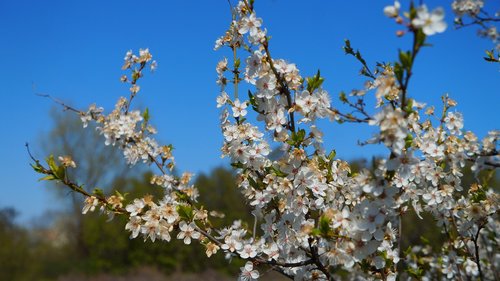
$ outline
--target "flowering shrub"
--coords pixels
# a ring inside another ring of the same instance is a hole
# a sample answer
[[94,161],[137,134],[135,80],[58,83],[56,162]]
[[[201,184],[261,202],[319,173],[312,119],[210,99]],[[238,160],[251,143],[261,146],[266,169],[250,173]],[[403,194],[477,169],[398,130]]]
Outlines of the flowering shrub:
[[[90,122],[95,122],[107,145],[119,146],[130,166],[140,162],[158,168],[150,183],[164,188],[164,198],[125,198],[123,194],[105,195],[99,188],[90,193],[65,172],[78,166],[69,156],[49,157],[46,165],[33,158],[34,170],[46,176],[42,179],[58,181],[86,197],[83,213],[98,209],[110,215],[123,215],[129,218],[126,228],[132,239],[140,236],[151,241],[181,239],[185,244],[198,243],[205,245],[207,257],[223,251],[227,257],[248,260],[241,270],[240,280],[255,280],[259,278],[259,265],[265,265],[294,280],[376,279],[387,280],[414,278],[430,280],[451,279],[463,280],[499,278],[498,234],[500,229],[498,218],[499,196],[488,183],[499,164],[497,144],[500,131],[491,131],[482,141],[472,132],[463,130],[463,116],[453,108],[458,103],[448,96],[443,96],[439,111],[407,96],[414,62],[429,36],[444,32],[447,28],[442,7],[430,10],[424,5],[416,7],[411,4],[407,13],[401,13],[399,1],[385,8],[384,13],[405,29],[397,34],[413,36],[412,50],[399,52],[399,61],[369,67],[359,51],[354,50],[348,40],[343,50],[363,64],[361,72],[368,80],[363,88],[355,91],[349,96],[341,93],[339,102],[353,109],[347,114],[332,102],[329,93],[321,87],[324,80],[319,71],[311,77],[303,77],[295,64],[271,56],[269,36],[251,1],[244,0],[232,9],[233,20],[225,34],[216,41],[215,49],[228,48],[235,54],[231,65],[225,58],[216,67],[221,94],[217,97],[217,107],[222,109],[220,121],[223,136],[222,155],[230,159],[238,174],[238,185],[253,210],[254,225],[246,225],[239,220],[223,228],[213,228],[211,221],[221,215],[215,210],[207,210],[197,202],[198,191],[190,182],[192,175],[186,172],[179,177],[172,173],[175,164],[171,145],[160,145],[154,138],[156,131],[149,123],[148,111],[141,112],[132,108],[132,100],[141,91],[138,82],[147,68],[156,69],[156,63],[147,49],[140,50],[138,55],[128,52],[122,69],[131,72],[120,80],[130,85],[130,97],[120,97],[113,111],[106,114],[103,108],[92,105],[84,112],[63,104],[65,108],[80,114],[84,128]],[[376,161],[373,168],[354,172],[348,163],[323,146],[323,135],[316,121],[325,118],[340,123],[366,123],[377,128],[378,133],[363,144],[383,144],[387,149],[387,157]],[[402,217],[411,211],[431,214],[447,240],[438,250],[424,244],[401,249]],[[480,15],[474,9],[482,8],[482,1],[454,1],[453,7],[458,17]],[[462,184],[463,170],[470,166],[476,176],[476,183],[469,186]],[[373,114],[366,108],[365,99],[372,92],[377,100]],[[278,144],[281,152],[280,157],[270,157],[271,146]],[[247,83],[250,89],[243,97],[238,90],[241,83]],[[255,111],[259,125],[249,121],[249,111]],[[237,51],[244,51],[246,56],[239,59]],[[478,175],[486,175],[481,181]]]

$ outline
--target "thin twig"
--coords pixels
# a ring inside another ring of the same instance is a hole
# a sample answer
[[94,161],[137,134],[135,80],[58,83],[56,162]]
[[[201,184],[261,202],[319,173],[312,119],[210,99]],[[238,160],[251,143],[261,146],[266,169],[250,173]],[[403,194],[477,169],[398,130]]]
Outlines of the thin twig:
[[289,89],[283,76],[280,75],[275,67],[269,50],[268,41],[267,36],[262,44],[266,53],[266,59],[269,64],[272,71],[278,81],[280,85],[280,92],[282,92],[286,97],[288,105],[288,112],[290,117],[289,128],[292,132],[295,132],[295,123],[294,114],[293,110],[291,110],[293,106],[291,94],[290,89]]
[[479,239],[481,229],[483,228],[484,224],[480,224],[482,225],[478,225],[478,229],[475,236],[473,237],[473,241],[475,249],[475,257],[476,263],[478,267],[479,277],[481,281],[485,280],[484,279],[482,270],[480,262],[479,251],[478,239]]
[[34,93],[38,96],[50,99],[54,102],[62,106],[63,106],[64,110],[67,110],[75,112],[79,114],[83,114],[84,112],[68,105],[66,104],[62,101],[56,98],[55,98],[48,94],[38,93]]

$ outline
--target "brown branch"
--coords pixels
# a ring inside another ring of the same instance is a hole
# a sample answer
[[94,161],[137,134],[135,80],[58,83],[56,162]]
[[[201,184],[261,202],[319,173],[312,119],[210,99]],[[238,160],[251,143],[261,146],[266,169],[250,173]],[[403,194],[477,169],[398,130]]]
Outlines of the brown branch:
[[478,240],[480,235],[480,231],[481,231],[485,224],[480,224],[482,225],[478,225],[478,229],[475,236],[473,237],[473,241],[475,249],[475,258],[478,268],[480,280],[483,281],[484,279],[482,270],[480,262],[479,251]]
[[343,118],[342,120],[343,122],[362,123],[368,123],[371,119],[371,117],[368,117],[364,119],[361,119],[350,114],[341,113],[338,109],[332,108],[329,109],[334,113],[342,117]]
[[104,196],[100,196],[95,194],[92,194],[83,189],[82,186],[72,181],[66,176],[62,179],[57,176],[55,172],[50,169],[45,168],[40,162],[40,161],[33,156],[30,151],[28,143],[25,144],[27,150],[30,157],[35,163],[39,173],[47,175],[52,176],[57,180],[69,188],[73,191],[81,194],[87,197],[94,197],[98,199],[102,204],[110,208],[113,212],[121,214],[128,213],[124,208],[120,207],[116,207],[111,205]]
[[412,73],[413,75],[412,70],[414,63],[415,58],[418,53],[420,49],[420,47],[417,43],[417,34],[418,30],[413,30],[413,39],[411,57],[410,64],[406,73],[406,76],[403,83],[401,85],[400,84],[402,93],[401,100],[401,108],[404,112],[404,110],[406,103],[406,99],[408,87]]
[[49,94],[38,93],[34,93],[38,96],[50,99],[54,102],[62,106],[63,106],[64,110],[67,110],[75,112],[79,114],[84,114],[84,112],[68,105],[66,104],[62,101],[49,95]]
[[[132,86],[136,85],[139,78],[140,79],[142,76],[142,71],[145,67],[146,66],[146,62],[141,62],[139,70],[137,71],[138,75],[137,77],[133,79],[130,83]],[[128,114],[132,101],[135,97],[137,94],[137,92],[135,92],[131,91],[129,99],[127,103],[127,108],[126,106],[125,114]]]
[[309,237],[308,241],[311,254],[312,255],[312,259],[317,268],[318,269],[326,276],[329,281],[336,281],[327,269],[321,262],[319,259],[318,251],[317,247],[312,245],[313,239]]
[[262,44],[266,53],[266,59],[269,64],[272,71],[278,81],[280,85],[280,92],[282,92],[286,97],[288,105],[290,120],[289,129],[293,132],[295,132],[295,125],[294,112],[290,110],[293,107],[291,94],[290,89],[289,89],[283,76],[280,75],[275,67],[269,50],[268,43],[268,38],[266,37],[264,42]]

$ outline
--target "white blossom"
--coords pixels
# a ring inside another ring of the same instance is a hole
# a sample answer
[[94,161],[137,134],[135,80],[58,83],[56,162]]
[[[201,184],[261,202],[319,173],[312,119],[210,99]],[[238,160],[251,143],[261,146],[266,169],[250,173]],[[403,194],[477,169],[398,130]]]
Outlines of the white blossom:
[[427,36],[433,35],[436,33],[441,33],[445,31],[448,25],[444,21],[444,10],[441,8],[437,8],[430,13],[429,13],[426,5],[421,5],[417,10],[417,17],[412,20],[412,25],[418,28],[422,28],[422,30]]

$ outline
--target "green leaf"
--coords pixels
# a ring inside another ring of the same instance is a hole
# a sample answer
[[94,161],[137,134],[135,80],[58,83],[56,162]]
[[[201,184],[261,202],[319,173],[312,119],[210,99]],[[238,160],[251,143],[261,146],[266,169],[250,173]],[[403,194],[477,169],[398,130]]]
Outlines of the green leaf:
[[411,55],[410,51],[404,52],[400,50],[399,53],[399,58],[400,62],[402,65],[404,69],[409,70],[411,67],[412,62],[411,61]]
[[261,188],[258,183],[250,176],[249,175],[248,180],[249,182],[252,187],[257,190],[262,190],[262,186]]
[[333,160],[336,155],[336,150],[333,150],[329,153],[328,158],[330,161]]
[[347,39],[345,39],[344,41],[345,43],[345,47],[344,45],[343,49],[346,54],[354,54],[354,53],[349,40]]
[[369,72],[367,67],[365,66],[363,66],[360,72],[361,75],[372,78],[372,76]]
[[488,62],[498,62],[496,63],[500,62],[500,54],[497,59],[495,56],[495,54],[494,50],[489,51],[487,50],[486,49],[486,54],[487,56],[483,58]]
[[116,196],[120,198],[124,198],[129,194],[127,193],[121,194],[123,193],[121,193],[117,190],[114,191]]
[[30,164],[30,165],[34,170],[34,171],[38,173],[42,173],[43,171],[43,166],[42,166],[38,163],[37,162],[35,166],[35,164]]
[[56,171],[58,167],[55,162],[54,156],[51,154],[46,160],[48,165],[49,165],[50,170],[54,172]]
[[419,29],[415,31],[415,40],[417,48],[418,48],[422,46],[426,46],[425,42],[426,38],[426,36],[424,32],[420,29]]
[[291,139],[288,140],[287,143],[293,146],[298,148],[304,140],[305,138],[306,133],[304,129],[301,129],[296,132],[292,132]]
[[188,221],[192,221],[194,217],[194,213],[192,207],[187,205],[178,205],[177,207],[177,211],[181,219]]
[[310,77],[306,78],[307,82],[307,90],[311,93],[315,90],[321,87],[322,83],[324,82],[324,78],[322,78],[320,74],[320,69],[319,71],[318,69],[317,74],[312,77]]
[[306,133],[304,129],[300,129],[298,132],[298,141],[301,142],[305,139],[305,137]]
[[348,54],[354,56],[363,66],[362,71],[361,69],[361,74],[371,78],[375,78],[371,75],[366,63],[366,62],[361,53],[358,49],[354,53],[354,49],[352,48],[349,40],[345,40],[345,45],[343,48],[345,52],[345,54]]
[[410,20],[413,20],[417,15],[417,10],[415,9],[413,1],[411,1],[410,4],[410,12],[409,16]]
[[407,149],[411,147],[413,143],[413,138],[412,134],[407,134],[407,135],[405,139],[405,148]]
[[404,109],[405,112],[409,114],[413,112],[414,112],[413,107],[414,100],[412,99],[408,99],[406,105]]
[[355,57],[364,65],[366,65],[366,62],[359,51],[358,49],[355,54]]
[[312,228],[311,235],[316,236],[322,235],[321,234],[321,233],[320,229],[316,228],[314,228],[313,230]]
[[403,251],[404,255],[405,256],[409,256],[407,255],[413,254],[412,247],[410,246],[409,245],[407,249]]
[[408,267],[406,270],[410,275],[418,279],[419,281],[420,279],[420,278],[423,274],[423,270],[420,268],[416,268]]
[[150,119],[149,110],[150,109],[146,108],[143,113],[142,117],[143,117],[145,123],[148,123],[149,119]]
[[396,62],[394,66],[394,71],[396,78],[401,85],[403,82],[404,69],[402,65],[398,62]]
[[255,107],[257,106],[256,100],[255,97],[250,90],[248,90],[248,94],[250,106],[251,105]]
[[480,203],[482,201],[487,199],[486,193],[484,189],[485,188],[481,188],[471,194],[471,201],[475,203]]
[[234,163],[231,163],[231,166],[235,168],[238,168],[243,169],[244,167],[242,163],[238,162]]
[[140,73],[136,70],[134,70],[132,74],[132,79],[134,82],[134,84],[136,80],[137,81],[140,77]]
[[287,174],[283,172],[277,168],[273,166],[270,167],[272,171],[273,171],[276,176],[281,177],[285,177],[289,174]]
[[329,233],[331,229],[330,226],[330,219],[329,219],[325,216],[321,216],[319,222],[319,226],[320,234],[324,237],[329,237]]
[[430,242],[426,237],[422,236],[420,236],[420,240],[421,240],[423,244],[428,245],[430,244]]
[[45,181],[55,180],[56,178],[52,175],[48,175],[39,179],[38,180],[38,181],[42,181],[47,180]]
[[181,202],[188,202],[190,198],[189,197],[188,195],[182,192],[178,191],[175,192],[178,198],[178,201]]
[[394,177],[396,173],[396,171],[394,171],[388,170],[387,172],[386,170],[385,177],[388,181],[391,181]]
[[103,190],[99,188],[94,188],[93,193],[95,195],[98,197],[105,197]]
[[345,92],[341,91],[343,92],[340,92],[339,97],[340,101],[344,103],[346,103],[348,100],[346,95]]
[[58,167],[56,171],[54,171],[54,173],[58,179],[64,179],[66,172],[66,168],[62,165]]
[[360,260],[359,264],[361,268],[364,272],[368,272],[370,270],[371,266],[371,264],[365,259],[361,261]]

